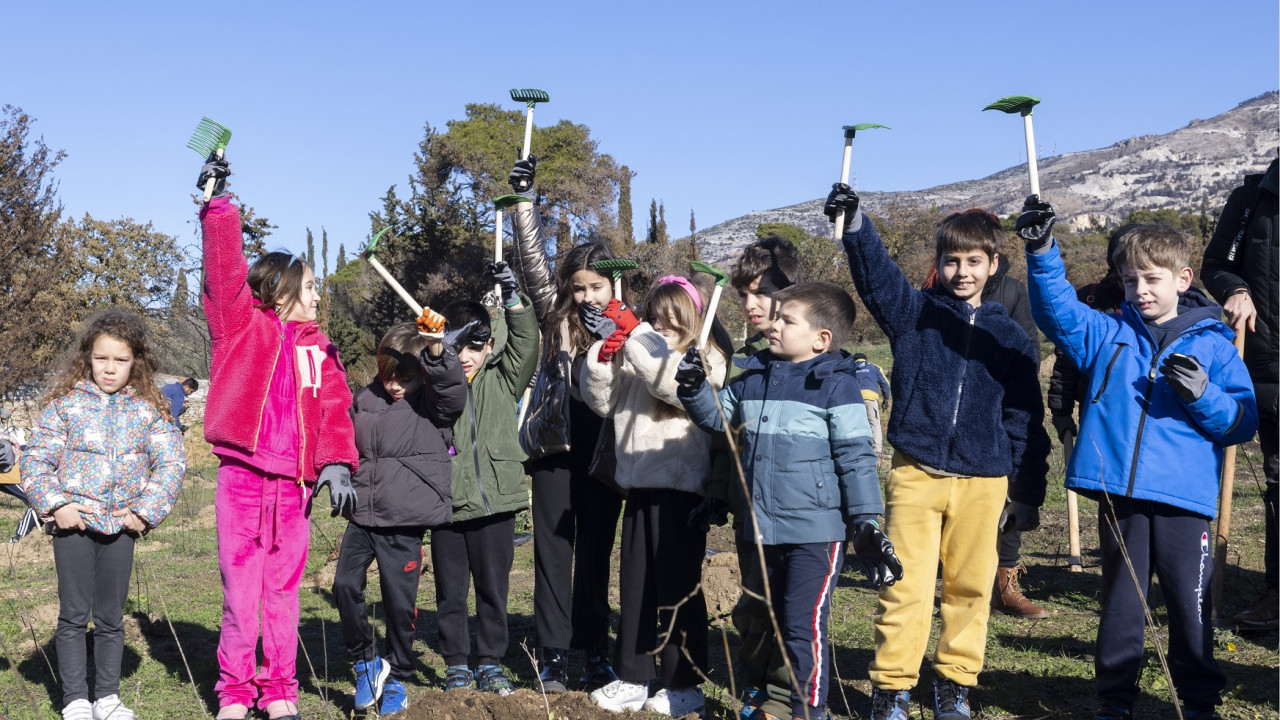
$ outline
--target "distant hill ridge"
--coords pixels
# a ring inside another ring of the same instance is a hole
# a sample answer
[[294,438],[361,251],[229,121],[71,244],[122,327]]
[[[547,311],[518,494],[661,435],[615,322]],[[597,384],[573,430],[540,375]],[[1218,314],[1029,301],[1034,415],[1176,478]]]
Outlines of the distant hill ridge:
[[[1216,215],[1231,190],[1240,184],[1245,174],[1262,171],[1266,163],[1261,161],[1280,143],[1280,93],[1272,91],[1243,102],[1234,109],[1207,120],[1193,120],[1186,126],[1166,134],[1133,137],[1100,149],[1065,154],[1041,159],[1038,166],[1043,193],[1051,198],[1060,217],[1078,229],[1094,222],[1117,223],[1134,210],[1171,208],[1183,212],[1198,210],[1203,200]],[[1003,216],[1018,210],[1026,190],[1026,163],[983,178],[914,191],[860,193],[864,206],[872,213],[895,202],[957,210],[981,206]],[[831,226],[821,212],[822,198],[772,210],[754,212],[698,231],[699,251],[705,260],[719,263],[731,257],[754,238],[755,228],[762,223],[784,222],[798,226],[815,235],[827,235]]]

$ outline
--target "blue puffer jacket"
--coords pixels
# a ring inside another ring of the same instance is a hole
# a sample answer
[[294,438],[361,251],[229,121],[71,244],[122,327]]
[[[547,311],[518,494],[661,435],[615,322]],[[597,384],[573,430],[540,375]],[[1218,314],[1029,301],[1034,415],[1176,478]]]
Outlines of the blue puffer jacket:
[[[1087,390],[1082,402],[1089,403],[1067,471],[1066,486],[1096,498],[1101,492],[1159,502],[1212,518],[1217,508],[1219,477],[1224,447],[1250,440],[1257,428],[1257,410],[1248,371],[1232,345],[1233,332],[1216,318],[1216,308],[1181,310],[1186,326],[1161,350],[1137,310],[1125,301],[1119,315],[1103,314],[1080,302],[1067,280],[1056,244],[1041,254],[1028,254],[1029,292],[1036,324],[1087,377]],[[1199,400],[1184,403],[1158,369],[1163,359],[1174,352],[1194,356],[1206,370],[1210,381]]]
[[1032,344],[1026,333],[997,302],[984,302],[976,309],[941,289],[915,290],[889,256],[870,220],[859,212],[842,237],[854,282],[863,302],[890,340],[894,363],[890,376],[894,401],[886,436],[895,449],[924,465],[959,475],[1010,478],[1009,495],[1015,500],[1037,506],[1043,503],[1050,443],[1043,425],[1044,410]]
[[[745,362],[742,372],[718,394],[730,426],[742,428],[742,464],[760,527],[763,545],[844,541],[847,520],[856,515],[883,513],[871,433],[848,353],[827,354],[799,363],[779,360],[765,349]],[[677,394],[692,420],[705,431],[722,432],[724,426],[711,386],[705,382],[691,397],[682,387]],[[749,517],[743,531],[745,537],[751,537]]]

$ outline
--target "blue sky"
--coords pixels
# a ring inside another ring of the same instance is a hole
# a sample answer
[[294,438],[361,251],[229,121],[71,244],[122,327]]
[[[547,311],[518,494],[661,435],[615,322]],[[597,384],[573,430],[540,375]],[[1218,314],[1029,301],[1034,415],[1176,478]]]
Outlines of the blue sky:
[[1276,0],[1034,3],[974,0],[970,2],[669,2],[625,3],[434,2],[8,3],[1,38],[11,61],[0,84],[0,102],[18,106],[37,119],[33,133],[68,154],[56,173],[67,214],[146,221],[188,243],[194,240],[190,195],[200,159],[184,146],[200,116],[212,116],[232,128],[233,190],[280,227],[268,243],[300,251],[307,227],[328,229],[332,255],[343,242],[350,253],[369,232],[368,214],[391,184],[404,187],[425,122],[441,129],[471,102],[494,102],[518,110],[507,94],[511,87],[541,87],[552,97],[534,113],[539,125],[563,118],[588,125],[603,150],[634,170],[635,235],[645,233],[649,198],[662,199],[673,235],[685,234],[691,208],[702,228],[742,214],[819,197],[838,176],[843,124],[878,122],[894,128],[860,135],[854,146],[854,171],[863,190],[904,190],[981,177],[1024,161],[1019,118],[980,110],[990,101],[1011,94],[1039,95],[1035,126],[1041,156],[1100,147],[1132,136],[1167,132],[1280,86],[1278,12]]

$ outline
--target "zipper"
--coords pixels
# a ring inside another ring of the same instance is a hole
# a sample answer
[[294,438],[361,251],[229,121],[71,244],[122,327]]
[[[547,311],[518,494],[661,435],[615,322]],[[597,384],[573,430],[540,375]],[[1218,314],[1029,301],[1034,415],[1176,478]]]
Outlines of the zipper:
[[[291,363],[291,371],[295,373],[295,398],[298,428],[300,441],[300,448],[298,456],[298,476],[296,480],[300,488],[304,501],[306,494],[304,481],[306,462],[307,439],[302,396],[301,369],[296,359],[296,348],[295,355]],[[295,328],[295,349],[297,337]]]
[[115,400],[115,395],[108,395],[106,399],[108,411],[107,434],[106,438],[109,463],[109,473],[107,489],[107,504],[110,521],[109,525],[114,532],[119,532],[121,528],[116,526],[123,522],[112,514],[117,509],[116,504],[116,470],[117,460],[115,436],[117,410]]
[[1143,327],[1156,350],[1148,374],[1148,387],[1144,394],[1141,413],[1131,461],[1131,469],[1126,492],[1126,497],[1131,497],[1135,483],[1137,467],[1143,432],[1150,405],[1150,400],[1154,387],[1158,363],[1164,351],[1170,349],[1183,337],[1199,329],[1193,326],[1180,333],[1160,348],[1155,341],[1154,337],[1144,323]]
[[1112,369],[1125,345],[1120,345],[1116,350],[1106,368],[1103,381],[1091,402],[1092,404],[1096,404],[1100,399],[1107,386]]
[[969,354],[971,346],[972,333],[976,318],[976,310],[969,314],[964,349],[962,359],[964,363],[961,377],[956,393],[956,397],[948,443],[948,458],[954,443],[954,436],[967,373]]
[[476,415],[472,386],[469,381],[467,387],[470,422],[472,436],[471,441],[476,474],[476,483],[486,515],[492,515],[491,507],[484,490],[478,449]]
[[[256,453],[257,445],[261,430],[262,419],[265,411],[265,407],[270,397],[270,380],[265,394],[264,395],[259,410],[256,426],[250,451],[250,455]],[[279,361],[284,342],[285,333],[282,327],[280,333],[280,342],[272,367],[274,375],[274,367]]]

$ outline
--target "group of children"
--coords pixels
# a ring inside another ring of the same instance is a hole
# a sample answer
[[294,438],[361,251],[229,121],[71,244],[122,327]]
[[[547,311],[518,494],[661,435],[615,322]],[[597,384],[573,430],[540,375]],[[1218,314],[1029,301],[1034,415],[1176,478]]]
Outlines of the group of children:
[[[584,243],[550,263],[534,194],[536,159],[518,161],[509,182],[524,199],[511,210],[520,275],[501,261],[487,268],[501,292],[505,339],[500,347],[489,308],[464,299],[390,329],[377,346],[377,379],[352,396],[336,349],[315,323],[318,298],[312,268],[286,252],[269,253],[250,266],[243,253],[239,211],[226,196],[227,161],[212,156],[199,177],[216,188],[203,210],[204,304],[214,349],[204,433],[220,460],[216,499],[219,564],[224,596],[217,720],[249,719],[255,705],[271,720],[300,719],[296,676],[298,592],[308,551],[312,498],[327,487],[332,512],[348,519],[332,589],[356,675],[354,707],[391,715],[406,708],[424,535],[429,528],[445,687],[509,694],[507,604],[515,514],[530,506],[524,476],[532,477],[538,685],[546,693],[569,689],[570,651],[581,652],[580,685],[601,708],[649,710],[675,717],[705,712],[708,626],[700,582],[708,527],[733,520],[744,594],[732,617],[740,635],[744,720],[824,717],[832,667],[827,636],[831,597],[849,546],[879,594],[871,675],[873,719],[906,720],[931,630],[937,568],[941,565],[941,620],[930,699],[937,720],[965,719],[982,666],[1001,534],[1034,529],[1044,499],[1048,452],[1035,344],[999,302],[985,300],[1006,234],[992,215],[971,211],[946,217],[935,235],[936,282],[918,291],[893,262],[850,187],[836,184],[823,211],[844,216],[843,241],[858,294],[892,345],[894,405],[886,434],[894,452],[881,500],[878,406],[889,386],[847,349],[857,306],[837,285],[801,281],[796,248],[774,236],[748,246],[730,275],[754,334],[737,352],[715,319],[708,343],[696,342],[708,306],[697,286],[681,275],[659,278],[637,311],[596,262],[614,258],[604,244]],[[1067,468],[1067,486],[1098,500],[1104,595],[1097,656],[1100,720],[1129,719],[1142,661],[1146,583],[1157,572],[1170,608],[1170,670],[1187,718],[1214,718],[1225,679],[1212,658],[1207,541],[1223,447],[1249,439],[1258,425],[1251,383],[1213,309],[1188,292],[1191,276],[1186,238],[1164,226],[1135,226],[1119,238],[1113,256],[1126,298],[1118,314],[1095,313],[1075,298],[1051,235],[1053,209],[1032,195],[1016,225],[1026,248],[1034,321],[1084,376],[1080,447]],[[133,717],[118,697],[123,611],[135,538],[165,519],[185,471],[181,434],[153,380],[155,364],[138,317],[112,310],[89,323],[50,392],[22,462],[23,485],[53,532],[60,601],[57,648],[66,720]],[[385,654],[366,620],[366,573],[377,560],[386,627]],[[610,557],[621,516],[620,617],[612,654],[608,640]],[[88,702],[84,632],[93,614],[97,702]],[[476,591],[475,666],[469,665],[468,593]],[[516,400],[532,384],[520,423]]]

